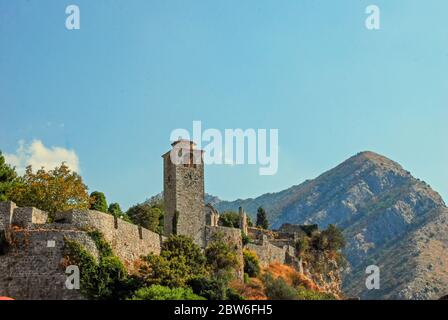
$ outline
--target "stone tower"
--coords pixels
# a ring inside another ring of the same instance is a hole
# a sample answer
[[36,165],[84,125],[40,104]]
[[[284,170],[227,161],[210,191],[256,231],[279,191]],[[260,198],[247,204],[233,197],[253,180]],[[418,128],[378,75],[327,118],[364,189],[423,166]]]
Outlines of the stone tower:
[[243,234],[246,235],[248,234],[248,227],[247,216],[242,207],[239,207],[239,223],[240,229],[241,229]]
[[204,228],[206,224],[204,202],[204,177],[203,154],[203,150],[197,150],[194,142],[187,140],[178,140],[172,144],[172,149],[163,155],[164,167],[164,198],[165,206],[164,229],[165,235],[175,234],[188,236],[194,239],[195,243],[201,246],[204,246]]

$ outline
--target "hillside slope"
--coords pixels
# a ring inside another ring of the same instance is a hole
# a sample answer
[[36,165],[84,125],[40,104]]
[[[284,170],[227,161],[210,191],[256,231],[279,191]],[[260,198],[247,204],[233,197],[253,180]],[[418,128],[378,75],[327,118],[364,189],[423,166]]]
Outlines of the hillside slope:
[[[444,257],[448,252],[448,246],[446,218],[447,210],[441,197],[424,182],[415,178],[397,163],[385,157],[372,152],[363,152],[354,156],[316,178],[277,193],[263,195],[255,199],[238,200],[233,202],[221,202],[215,198],[214,202],[219,211],[234,210],[240,205],[254,217],[257,206],[263,206],[268,212],[273,229],[284,223],[317,224],[323,229],[329,224],[335,224],[343,229],[348,243],[344,253],[350,264],[350,270],[346,275],[344,281],[345,292],[349,295],[355,295],[366,299],[373,298],[400,298],[425,299],[436,298],[447,293],[444,288],[448,288],[448,260]],[[381,272],[381,290],[365,290],[365,267],[372,264],[379,265]]]

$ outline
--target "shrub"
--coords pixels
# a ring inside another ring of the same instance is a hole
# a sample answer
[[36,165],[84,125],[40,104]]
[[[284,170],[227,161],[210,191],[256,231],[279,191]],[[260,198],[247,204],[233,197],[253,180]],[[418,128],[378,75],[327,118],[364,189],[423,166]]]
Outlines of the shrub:
[[337,251],[345,247],[346,243],[345,239],[342,232],[339,228],[332,224],[330,224],[327,228],[326,230],[322,231],[322,236],[327,238],[327,250]]
[[158,284],[171,287],[182,287],[186,286],[187,282],[195,277],[207,275],[206,266],[206,259],[200,248],[190,238],[183,236],[172,235],[163,243],[160,255],[151,254],[143,259],[143,264],[140,269],[140,274],[147,285]]
[[82,245],[75,241],[65,239],[64,255],[67,264],[79,266],[80,272],[80,288],[81,292],[86,298],[112,300],[123,299],[130,295],[136,289],[138,282],[135,278],[129,277],[126,270],[121,262],[117,257],[113,255],[112,250],[99,232],[89,232],[89,234],[96,244],[99,254],[99,261],[97,261]]
[[202,296],[209,300],[225,300],[227,291],[227,283],[221,279],[220,280],[203,277],[199,277],[191,279],[188,284],[192,289],[195,294]]
[[139,289],[134,294],[132,298],[134,300],[204,300],[206,299],[193,293],[190,288],[171,288],[159,285],[152,285],[152,286]]
[[228,211],[220,214],[219,219],[219,225],[226,227],[237,228],[239,228],[239,224],[240,220],[239,213],[232,211]]
[[240,267],[240,262],[237,255],[236,251],[233,245],[224,241],[222,233],[218,233],[213,236],[212,240],[209,244],[205,251],[205,255],[207,260],[207,265],[211,273],[216,277],[223,277],[229,280],[233,277],[234,272]]
[[248,274],[251,277],[256,277],[259,275],[260,271],[259,260],[257,254],[253,251],[248,249],[244,249],[243,251],[244,265],[244,272]]
[[264,275],[263,280],[265,287],[265,293],[268,299],[275,300],[297,300],[298,296],[297,292],[295,288],[287,284],[287,283],[283,278],[279,277],[274,279],[271,274],[268,273]]
[[303,256],[309,248],[309,241],[308,237],[304,236],[302,236],[297,240],[295,244],[295,248],[297,253],[297,256]]
[[244,231],[241,231],[242,242],[243,246],[245,246],[250,243],[250,239],[247,235],[242,232]]
[[298,300],[336,300],[335,296],[329,293],[324,293],[312,290],[307,289],[300,285],[297,289],[297,296]]
[[226,292],[227,300],[237,301],[242,300],[244,300],[244,297],[238,293],[235,289],[229,287]]

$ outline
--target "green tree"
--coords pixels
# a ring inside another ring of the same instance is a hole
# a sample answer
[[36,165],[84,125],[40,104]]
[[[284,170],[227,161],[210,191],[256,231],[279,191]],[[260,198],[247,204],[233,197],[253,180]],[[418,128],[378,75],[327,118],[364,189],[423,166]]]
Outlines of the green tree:
[[206,264],[206,259],[200,247],[195,244],[192,239],[184,236],[176,235],[172,235],[163,243],[160,255],[151,254],[144,258],[143,263],[140,269],[140,275],[145,283],[148,285],[158,284],[170,287],[185,287],[188,282],[195,277],[207,275]]
[[240,228],[239,227],[240,220],[239,213],[232,211],[226,211],[228,212],[223,212],[219,217],[219,225],[226,227],[236,228]]
[[111,203],[108,208],[108,213],[114,216],[119,217],[123,216],[123,213],[119,204],[117,203]]
[[253,251],[248,249],[244,249],[243,251],[244,265],[244,272],[248,274],[251,277],[256,277],[258,276],[260,272],[260,268],[259,261],[257,254]]
[[298,300],[298,293],[295,288],[291,286],[281,277],[274,278],[271,274],[268,273],[263,276],[263,282],[265,286],[265,293],[269,300]]
[[262,207],[260,207],[257,209],[257,213],[256,226],[263,229],[268,229],[269,225],[266,212],[265,211]]
[[26,207],[35,207],[48,212],[51,214],[72,209],[88,209],[90,201],[87,191],[87,187],[83,182],[81,176],[76,173],[71,171],[65,163],[48,172],[43,168],[34,173],[31,166],[27,167],[24,176],[18,178],[18,182],[8,191],[8,198],[19,206]]
[[132,299],[133,300],[204,300],[206,299],[198,295],[194,294],[191,288],[171,288],[159,285],[153,285],[149,287],[142,288],[136,291]]
[[128,210],[127,213],[132,222],[154,232],[162,233],[163,224],[160,217],[163,217],[163,213],[159,207],[153,206],[147,203],[143,203],[135,205]]
[[344,236],[342,232],[339,228],[332,224],[330,224],[327,228],[326,230],[322,231],[322,236],[326,238],[327,245],[326,248],[327,250],[336,251],[341,249],[345,247],[346,246],[346,242]]
[[73,240],[65,239],[64,254],[64,260],[67,265],[75,265],[79,267],[80,271],[80,290],[83,296],[89,299],[100,300],[116,300],[128,298],[141,284],[137,278],[129,276],[122,262],[114,255],[111,247],[105,240],[102,234],[96,230],[88,234],[95,243],[99,254],[98,260],[91,254],[79,243]]
[[204,277],[197,277],[189,281],[188,285],[192,288],[194,293],[203,297],[209,300],[242,300],[242,297],[231,288],[228,287],[228,283],[223,279],[210,278]]
[[95,191],[90,194],[90,195],[91,202],[90,209],[106,213],[108,212],[108,208],[106,198],[103,192]]
[[219,233],[215,234],[205,250],[205,254],[207,261],[207,265],[212,275],[217,278],[221,278],[231,280],[234,276],[236,271],[240,266],[240,262],[237,255],[235,245],[225,241],[223,235]]
[[4,156],[3,156],[1,150],[0,152],[0,201],[7,201],[8,199],[8,193],[12,188],[13,187],[17,180],[17,175],[15,169],[6,163]]

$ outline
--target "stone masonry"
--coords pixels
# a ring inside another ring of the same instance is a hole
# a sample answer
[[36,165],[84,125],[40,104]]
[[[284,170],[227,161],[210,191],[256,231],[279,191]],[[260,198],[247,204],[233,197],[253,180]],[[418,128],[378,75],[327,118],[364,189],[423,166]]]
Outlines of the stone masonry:
[[88,231],[95,230],[100,231],[111,245],[114,252],[131,272],[136,268],[135,262],[143,255],[151,253],[159,254],[165,237],[102,212],[73,210],[55,214],[55,223],[48,223],[48,215],[43,211],[33,208],[17,208],[13,202],[1,202],[0,207],[0,233],[6,234],[7,243],[0,243],[4,248],[0,256],[0,296],[8,296],[18,299],[82,299],[78,291],[67,289],[65,285],[66,277],[65,273],[63,252],[65,239],[75,240],[84,246],[96,258],[98,254],[95,244],[88,234]]
[[205,218],[204,187],[204,167],[202,159],[203,150],[195,150],[196,146],[192,141],[180,140],[172,143],[172,149],[163,155],[164,167],[164,191],[165,213],[164,229],[165,235],[176,234],[189,236],[193,238],[196,243],[202,247],[204,246],[204,227],[206,224]]

